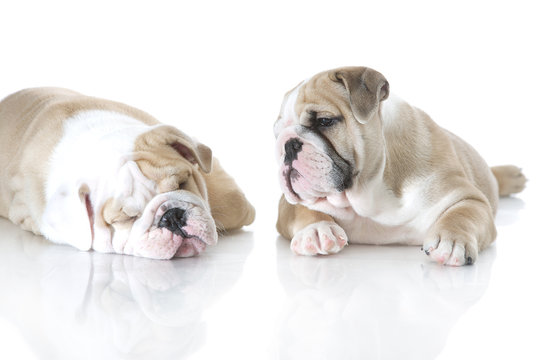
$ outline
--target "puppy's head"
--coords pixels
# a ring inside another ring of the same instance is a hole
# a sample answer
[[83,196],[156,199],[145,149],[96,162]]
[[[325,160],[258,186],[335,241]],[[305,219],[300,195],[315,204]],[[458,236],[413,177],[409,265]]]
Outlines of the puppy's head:
[[[81,198],[85,201],[93,233],[94,248],[112,246],[112,250],[118,253],[130,254],[152,258],[167,259],[177,256],[182,257],[197,255],[208,245],[214,245],[217,240],[216,226],[212,217],[208,202],[206,186],[201,172],[209,173],[211,169],[212,157],[211,149],[198,143],[174,127],[168,126],[159,126],[138,136],[135,141],[133,154],[127,154],[125,159],[119,159],[119,167],[105,189],[94,188],[80,193]],[[104,244],[96,243],[103,240]]]
[[303,82],[285,95],[279,117],[274,126],[276,141],[276,157],[279,164],[279,177],[283,193],[290,203],[299,203],[309,206],[321,200],[328,200],[334,206],[345,206],[343,192],[352,187],[356,178],[369,178],[381,168],[381,157],[383,156],[382,131],[379,115],[380,103],[389,96],[389,85],[383,75],[376,71],[365,67],[349,67],[322,72]]

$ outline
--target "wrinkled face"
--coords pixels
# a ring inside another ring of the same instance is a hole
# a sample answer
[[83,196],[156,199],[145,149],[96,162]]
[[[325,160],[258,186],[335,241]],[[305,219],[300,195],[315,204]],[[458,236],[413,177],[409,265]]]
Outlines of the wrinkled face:
[[279,177],[282,190],[289,203],[299,203],[313,208],[318,204],[324,202],[338,208],[349,207],[344,191],[351,188],[357,179],[377,170],[380,165],[380,154],[372,155],[372,149],[382,148],[381,126],[377,118],[379,102],[387,96],[388,90],[387,83],[381,74],[366,68],[344,68],[321,73],[300,84],[285,96],[279,117],[274,127],[276,142],[276,156],[279,166]]
[[190,139],[173,136],[176,129],[169,127],[161,127],[138,137],[136,142],[133,160],[126,161],[108,182],[112,187],[113,195],[101,200],[99,196],[89,193],[84,195],[93,234],[94,248],[111,247],[114,252],[161,259],[194,256],[203,251],[207,245],[214,245],[217,240],[216,227],[209,208],[205,182],[201,172],[210,170],[212,154],[204,145],[192,143]]

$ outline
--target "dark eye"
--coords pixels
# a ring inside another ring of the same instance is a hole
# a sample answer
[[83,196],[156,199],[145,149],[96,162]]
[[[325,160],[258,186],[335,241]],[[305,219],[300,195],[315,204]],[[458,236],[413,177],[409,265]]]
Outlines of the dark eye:
[[320,118],[317,118],[317,122],[319,127],[329,127],[333,125],[337,122],[338,119],[336,118],[331,118],[324,117]]

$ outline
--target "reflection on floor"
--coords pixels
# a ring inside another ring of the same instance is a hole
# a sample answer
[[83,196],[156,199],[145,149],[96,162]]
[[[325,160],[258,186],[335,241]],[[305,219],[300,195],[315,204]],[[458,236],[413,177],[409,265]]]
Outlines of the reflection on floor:
[[[175,261],[161,261],[127,256],[78,251],[70,247],[51,244],[42,238],[20,230],[4,219],[0,219],[0,286],[4,294],[0,299],[0,314],[18,326],[28,344],[40,358],[55,359],[77,359],[82,352],[89,358],[99,359],[114,358],[146,358],[151,357],[178,358],[179,354],[188,356],[204,343],[204,327],[201,320],[203,311],[229,289],[241,275],[250,247],[234,245],[245,242],[252,233],[240,233],[222,246],[223,253]],[[235,251],[227,249],[233,246]]]
[[[430,263],[419,263],[420,250],[412,247],[389,247],[354,246],[338,257],[330,257],[322,260],[318,258],[291,256],[287,262],[278,262],[278,275],[287,293],[287,300],[281,315],[279,330],[281,343],[277,344],[279,358],[290,359],[306,358],[313,359],[321,358],[319,354],[335,354],[336,359],[407,359],[435,358],[443,348],[449,331],[461,315],[482,296],[489,282],[492,264],[496,256],[496,248],[491,248],[485,253],[476,266],[459,268],[445,267]],[[431,339],[421,345],[422,339]],[[308,337],[305,329],[311,329]]]
[[[489,329],[494,325],[468,321],[483,312],[479,300],[503,308],[516,307],[517,320],[525,313],[539,321],[539,309],[516,297],[510,298],[501,295],[515,276],[521,275],[525,285],[514,285],[534,301],[539,298],[527,286],[538,280],[531,268],[534,261],[524,263],[516,257],[515,247],[530,244],[534,253],[540,247],[529,238],[520,236],[520,231],[530,234],[536,223],[534,213],[519,199],[504,199],[497,220],[500,236],[497,243],[481,254],[476,265],[458,268],[445,267],[430,263],[418,247],[352,245],[336,256],[302,257],[293,255],[286,240],[279,237],[265,224],[253,231],[240,231],[221,238],[219,244],[196,258],[161,261],[127,256],[78,251],[72,247],[55,245],[20,229],[5,219],[0,220],[0,338],[4,339],[3,350],[18,354],[33,354],[35,358],[60,359],[86,358],[97,359],[212,359],[221,358],[256,359],[432,359],[449,352],[449,338],[465,341],[461,336],[464,327]],[[519,338],[509,346],[528,347]],[[536,257],[528,252],[521,258]]]

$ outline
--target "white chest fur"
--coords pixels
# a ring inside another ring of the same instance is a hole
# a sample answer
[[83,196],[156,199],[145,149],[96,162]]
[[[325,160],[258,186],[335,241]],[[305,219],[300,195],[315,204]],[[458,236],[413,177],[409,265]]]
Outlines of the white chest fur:
[[[431,192],[431,188],[439,182],[436,176],[432,176],[413,178],[404,182],[399,196],[395,195],[384,180],[383,167],[381,173],[369,183],[354,187],[346,192],[346,197],[352,209],[350,216],[336,218],[337,222],[342,226],[348,235],[350,241],[356,243],[385,244],[395,243],[410,244],[422,244],[426,233],[443,211],[459,199],[460,193],[452,191],[436,200]],[[405,103],[398,96],[391,94],[383,104],[381,115],[383,125],[385,129],[384,133],[401,131],[401,127],[405,120],[399,114]]]
[[391,244],[396,243],[412,245],[421,245],[424,240],[424,236],[430,227],[443,212],[460,198],[460,191],[452,192],[435,201],[430,199],[429,190],[434,179],[428,178],[420,178],[404,187],[402,197],[395,196],[381,180],[374,181],[362,190],[356,189],[346,191],[345,198],[339,207],[330,204],[335,201],[321,201],[311,206],[314,210],[319,210],[332,215],[337,222],[345,231],[351,243],[374,244]]

